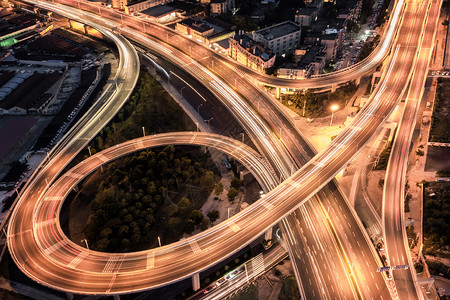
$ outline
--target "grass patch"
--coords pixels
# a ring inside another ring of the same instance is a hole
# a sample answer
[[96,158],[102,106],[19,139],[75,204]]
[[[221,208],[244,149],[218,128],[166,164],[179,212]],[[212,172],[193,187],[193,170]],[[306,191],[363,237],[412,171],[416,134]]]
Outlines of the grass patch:
[[450,258],[450,200],[450,182],[429,182],[427,186],[424,185],[423,225],[424,239],[424,246],[423,250],[424,254],[428,254],[439,257]]
[[[178,241],[184,233],[190,233],[196,229],[205,230],[211,223],[199,210],[219,178],[217,169],[208,155],[203,154],[199,147],[168,147],[145,150],[118,160],[107,165],[104,173],[97,181],[98,189],[92,194],[82,196],[88,199],[93,199],[90,205],[91,213],[83,231],[87,238],[92,249],[101,251],[118,252],[138,251],[157,246],[159,236],[163,244]],[[91,152],[94,153],[131,139],[142,136],[142,126],[144,126],[147,134],[186,130],[192,130],[196,127],[185,114],[181,108],[162,87],[147,72],[141,72],[139,83],[130,99],[113,120],[98,135],[91,143]]]
[[392,146],[392,144],[393,143],[389,142],[380,154],[379,159],[377,163],[374,167],[374,170],[386,170],[390,155]]
[[297,282],[294,276],[289,276],[283,281],[283,285],[279,296],[279,300],[285,300],[300,299],[300,294]]
[[439,78],[436,92],[433,115],[432,114],[431,123],[430,136],[429,140],[432,142],[449,142],[450,140],[450,79]]
[[310,90],[308,90],[304,93],[299,92],[295,94],[283,96],[282,103],[292,110],[296,112],[298,115],[303,116],[303,107],[305,107],[305,117],[323,117],[331,114],[330,105],[332,104],[336,104],[340,107],[344,107],[351,99],[355,93],[358,87],[354,83],[350,83],[332,92],[318,93],[314,93]]

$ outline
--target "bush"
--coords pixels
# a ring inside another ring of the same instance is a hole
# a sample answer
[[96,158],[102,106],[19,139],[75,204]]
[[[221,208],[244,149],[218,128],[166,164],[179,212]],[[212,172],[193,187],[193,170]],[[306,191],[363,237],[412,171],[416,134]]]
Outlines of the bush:
[[231,187],[227,194],[228,200],[232,202],[236,198],[239,193],[238,190],[232,187]]
[[235,178],[232,179],[231,183],[231,187],[235,188],[235,189],[239,190],[239,189],[242,185],[242,181],[239,179],[235,177]]
[[224,188],[222,182],[221,183],[220,181],[216,183],[215,186],[214,192],[217,196],[221,194],[223,192]]
[[220,212],[217,210],[213,210],[209,212],[208,211],[207,216],[211,222],[212,223],[213,223],[218,219],[220,218]]

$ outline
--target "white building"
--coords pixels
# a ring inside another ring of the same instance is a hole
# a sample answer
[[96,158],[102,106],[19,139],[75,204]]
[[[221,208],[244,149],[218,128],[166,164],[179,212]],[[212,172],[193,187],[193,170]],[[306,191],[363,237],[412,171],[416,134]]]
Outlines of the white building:
[[301,28],[299,25],[291,21],[287,21],[253,32],[253,39],[261,43],[266,47],[270,49],[278,56],[287,55],[293,53],[297,46],[300,44]]

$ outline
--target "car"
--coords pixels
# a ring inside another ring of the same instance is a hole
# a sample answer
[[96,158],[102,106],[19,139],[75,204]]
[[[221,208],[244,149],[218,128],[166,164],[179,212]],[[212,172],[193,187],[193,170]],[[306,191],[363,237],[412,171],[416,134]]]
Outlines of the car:
[[228,280],[224,277],[223,277],[217,281],[216,284],[218,286],[219,286],[226,282]]
[[436,75],[436,72],[434,70],[432,73],[432,76]]
[[213,285],[211,285],[209,286],[203,290],[203,293],[206,294],[208,293],[216,287]]

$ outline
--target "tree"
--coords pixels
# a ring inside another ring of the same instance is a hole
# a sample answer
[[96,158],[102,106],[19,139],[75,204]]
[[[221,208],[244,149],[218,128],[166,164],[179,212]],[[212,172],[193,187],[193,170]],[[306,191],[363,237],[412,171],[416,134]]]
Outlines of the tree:
[[229,191],[228,192],[227,196],[229,201],[234,201],[234,200],[238,194],[239,193],[238,190],[232,187],[231,187]]
[[212,223],[213,223],[218,219],[220,218],[220,212],[217,210],[211,210],[211,211],[207,213],[207,216],[211,222]]
[[219,182],[215,184],[215,191],[214,191],[217,196],[221,194],[223,192],[224,188],[222,182],[219,181]]
[[203,220],[202,220],[200,225],[200,229],[203,231],[207,229],[208,229],[210,222],[211,221],[207,218],[203,218]]
[[179,207],[187,207],[191,205],[192,205],[192,203],[189,198],[185,197],[183,197],[178,204]]
[[201,177],[200,182],[201,187],[207,189],[211,188],[214,184],[214,175],[212,171],[208,171]]
[[239,179],[235,177],[235,178],[232,179],[231,183],[231,187],[232,187],[238,190],[242,185],[242,181]]
[[190,215],[189,218],[190,219],[194,222],[195,225],[197,225],[201,222],[204,217],[201,211],[197,210],[193,210]]

